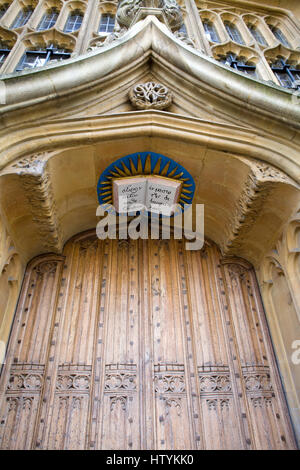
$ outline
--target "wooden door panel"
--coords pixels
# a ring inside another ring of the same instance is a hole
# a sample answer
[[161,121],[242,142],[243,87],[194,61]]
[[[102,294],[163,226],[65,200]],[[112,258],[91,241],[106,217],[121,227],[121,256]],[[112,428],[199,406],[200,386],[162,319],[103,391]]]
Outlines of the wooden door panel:
[[61,257],[41,257],[33,261],[27,270],[13,328],[7,361],[1,377],[1,386],[5,393],[1,401],[1,448],[86,449],[207,449],[294,448],[295,444],[278,375],[254,273],[251,267],[241,260],[224,261],[214,243],[207,243],[201,251],[186,251],[182,240],[97,240],[93,234],[81,234],[68,242]]

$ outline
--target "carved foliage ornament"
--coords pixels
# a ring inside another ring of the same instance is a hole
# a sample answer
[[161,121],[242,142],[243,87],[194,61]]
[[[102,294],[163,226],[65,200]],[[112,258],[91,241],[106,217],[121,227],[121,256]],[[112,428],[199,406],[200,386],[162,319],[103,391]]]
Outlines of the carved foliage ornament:
[[156,375],[154,380],[155,386],[155,391],[158,393],[180,393],[185,392],[185,385],[184,376],[182,375],[177,375],[173,374],[175,375]]
[[78,373],[75,373],[71,374],[62,374],[58,375],[56,387],[57,390],[76,390],[85,391],[89,390],[90,386],[90,376],[87,374]]
[[116,391],[123,390],[136,390],[136,375],[134,374],[122,373],[115,373],[113,374],[106,374],[105,383],[105,390],[112,390]]
[[201,393],[202,392],[230,392],[231,390],[231,386],[230,379],[229,375],[205,375],[203,376],[199,376]]
[[13,391],[17,391],[22,390],[20,391],[31,390],[40,390],[42,386],[43,380],[43,374],[34,373],[30,372],[30,373],[23,372],[17,373],[16,372],[11,374],[9,382],[6,390]]
[[53,274],[56,272],[57,266],[57,261],[44,261],[46,262],[42,262],[35,267],[34,270],[35,270],[37,275],[42,277],[45,274]]
[[172,95],[168,88],[164,85],[159,83],[151,82],[141,83],[136,85],[130,90],[129,95],[130,100],[133,106],[139,109],[164,109],[168,107],[172,102]]
[[263,391],[272,391],[273,389],[270,377],[270,375],[266,373],[260,373],[262,374],[256,373],[258,374],[253,374],[245,375],[244,378],[245,382],[246,390],[250,392]]

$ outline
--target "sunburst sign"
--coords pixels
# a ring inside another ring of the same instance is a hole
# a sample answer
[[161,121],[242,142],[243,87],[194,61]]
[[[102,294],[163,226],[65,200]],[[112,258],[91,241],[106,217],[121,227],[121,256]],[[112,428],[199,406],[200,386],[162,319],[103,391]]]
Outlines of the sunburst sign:
[[[184,210],[184,204],[191,204],[195,190],[195,184],[193,179],[189,173],[179,164],[167,157],[153,152],[141,152],[122,157],[110,165],[102,174],[97,185],[98,198],[100,205],[110,204],[114,206],[117,212],[126,212],[122,206],[122,200],[125,199],[128,209],[138,211],[142,206],[153,212],[158,212],[163,209],[170,208],[173,204],[177,204]],[[166,215],[171,215],[171,211]]]

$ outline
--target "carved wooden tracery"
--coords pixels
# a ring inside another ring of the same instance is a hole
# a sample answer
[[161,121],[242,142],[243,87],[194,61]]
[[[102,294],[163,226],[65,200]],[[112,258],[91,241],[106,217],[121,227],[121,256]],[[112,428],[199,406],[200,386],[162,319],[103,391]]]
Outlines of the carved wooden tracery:
[[211,243],[205,245],[205,253],[185,251],[183,242],[172,240],[128,240],[124,250],[116,240],[99,241],[92,235],[74,237],[66,246],[63,255],[37,258],[27,269],[11,340],[7,362],[1,380],[2,399],[0,429],[1,447],[5,449],[135,449],[294,448],[294,442],[278,377],[254,274],[250,265],[235,259],[221,260],[219,250]]

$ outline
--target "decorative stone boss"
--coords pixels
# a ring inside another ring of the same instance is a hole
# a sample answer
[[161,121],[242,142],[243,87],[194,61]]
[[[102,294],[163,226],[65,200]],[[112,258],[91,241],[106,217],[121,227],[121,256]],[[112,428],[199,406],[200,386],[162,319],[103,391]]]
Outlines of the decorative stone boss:
[[151,82],[136,84],[129,92],[129,97],[131,102],[133,106],[139,109],[164,109],[168,107],[172,102],[172,95],[168,88],[164,85],[159,83]]

